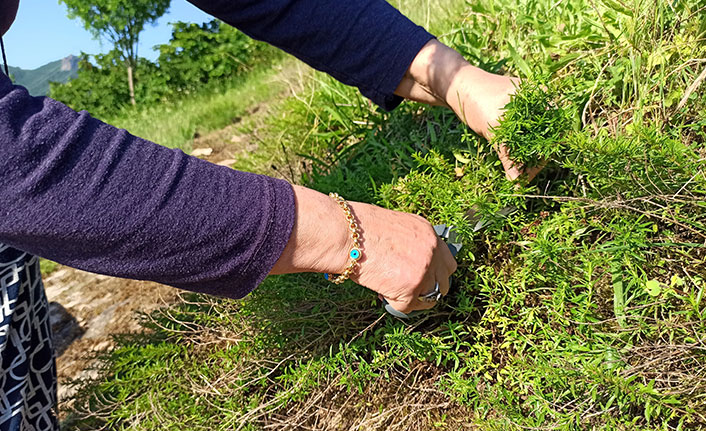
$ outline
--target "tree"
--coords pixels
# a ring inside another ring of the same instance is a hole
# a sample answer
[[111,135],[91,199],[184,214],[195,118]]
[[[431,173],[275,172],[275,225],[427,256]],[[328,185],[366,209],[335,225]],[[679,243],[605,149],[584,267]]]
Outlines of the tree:
[[87,29],[97,38],[103,38],[109,41],[120,56],[126,67],[129,93],[131,103],[135,106],[134,73],[138,64],[137,49],[140,34],[147,24],[153,25],[168,9],[171,0],[59,0],[67,6],[69,19],[79,18]]

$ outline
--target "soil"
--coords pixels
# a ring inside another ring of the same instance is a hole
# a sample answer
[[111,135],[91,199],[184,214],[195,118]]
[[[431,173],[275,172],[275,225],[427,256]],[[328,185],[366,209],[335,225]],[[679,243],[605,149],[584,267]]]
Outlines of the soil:
[[56,337],[58,331],[54,328],[57,356],[58,390],[60,410],[70,401],[75,389],[67,383],[71,380],[90,377],[95,364],[95,354],[113,347],[112,335],[140,331],[138,312],[149,312],[161,306],[174,302],[177,298],[177,289],[149,282],[115,278],[86,272],[63,266],[60,266],[44,280],[47,297],[56,316],[55,308],[63,308],[69,317],[61,322],[61,336]]

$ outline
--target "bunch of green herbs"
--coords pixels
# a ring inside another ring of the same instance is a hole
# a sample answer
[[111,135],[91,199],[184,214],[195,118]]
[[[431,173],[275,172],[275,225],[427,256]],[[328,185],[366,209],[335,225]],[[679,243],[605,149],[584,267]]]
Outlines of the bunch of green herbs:
[[512,160],[522,166],[530,168],[537,166],[560,152],[564,146],[564,140],[567,134],[571,129],[571,119],[568,111],[557,102],[557,89],[544,78],[540,77],[521,81],[507,106],[499,125],[494,128],[493,144],[498,147],[502,146],[506,147]]

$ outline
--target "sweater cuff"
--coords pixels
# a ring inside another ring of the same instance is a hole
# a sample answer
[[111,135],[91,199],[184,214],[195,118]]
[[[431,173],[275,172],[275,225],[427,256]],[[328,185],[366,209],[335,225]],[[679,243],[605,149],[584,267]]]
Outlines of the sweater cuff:
[[[240,259],[236,257],[233,261],[219,261],[223,271],[215,267],[215,274],[209,274],[203,279],[168,284],[181,289],[234,299],[241,299],[257,288],[271,271],[289,241],[295,220],[295,205],[294,192],[291,185],[286,181],[260,175],[241,173],[259,179],[264,192],[258,203],[252,203],[255,207],[262,204],[261,221],[256,229],[247,234],[258,241],[251,255],[247,257],[247,263],[241,267]],[[237,249],[232,251],[237,254]]]
[[246,271],[249,275],[245,278],[252,281],[243,287],[239,297],[243,297],[255,289],[269,274],[289,241],[295,221],[295,203],[294,192],[291,184],[284,180],[267,177],[272,193],[270,222],[264,239]]
[[394,93],[419,51],[431,40],[436,38],[422,27],[418,26],[414,26],[411,33],[407,39],[407,43],[402,45],[389,66],[389,73],[385,74],[382,79],[375,88],[371,88],[361,87],[360,90],[363,95],[386,111],[391,111],[399,105],[404,99]]

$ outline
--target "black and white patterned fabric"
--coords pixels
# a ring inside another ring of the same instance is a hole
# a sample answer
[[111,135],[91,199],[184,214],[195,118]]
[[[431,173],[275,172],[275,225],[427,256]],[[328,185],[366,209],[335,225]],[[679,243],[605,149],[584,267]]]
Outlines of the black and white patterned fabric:
[[29,254],[0,243],[0,358],[2,365],[0,372],[0,431],[22,431],[59,430],[55,408],[56,404],[56,367],[52,344],[47,300],[41,278],[38,258]]

